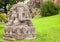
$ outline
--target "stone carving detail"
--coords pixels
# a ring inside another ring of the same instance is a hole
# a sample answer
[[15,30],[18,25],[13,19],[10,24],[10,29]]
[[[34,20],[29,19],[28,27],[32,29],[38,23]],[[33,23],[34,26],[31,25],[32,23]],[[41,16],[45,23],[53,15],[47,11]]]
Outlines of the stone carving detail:
[[6,24],[4,38],[6,40],[20,40],[33,39],[35,38],[35,30],[33,25],[31,21],[31,17],[32,18],[27,5],[26,5],[22,2],[20,2],[12,6],[11,10],[10,10],[7,24]]

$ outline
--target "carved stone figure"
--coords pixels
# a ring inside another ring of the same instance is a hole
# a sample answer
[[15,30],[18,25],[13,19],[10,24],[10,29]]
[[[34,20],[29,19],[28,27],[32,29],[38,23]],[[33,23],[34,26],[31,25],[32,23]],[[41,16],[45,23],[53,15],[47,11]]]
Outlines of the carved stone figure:
[[32,18],[27,5],[26,5],[22,2],[18,2],[17,4],[13,5],[9,13],[8,21],[6,25],[5,30],[4,39],[7,40],[20,40],[33,39],[35,38],[35,30],[33,25],[31,21],[31,17]]

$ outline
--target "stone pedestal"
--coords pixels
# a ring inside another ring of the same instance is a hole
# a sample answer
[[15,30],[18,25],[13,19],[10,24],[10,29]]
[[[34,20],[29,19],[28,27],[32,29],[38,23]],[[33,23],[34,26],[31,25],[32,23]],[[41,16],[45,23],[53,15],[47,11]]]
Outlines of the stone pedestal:
[[31,17],[32,18],[27,5],[26,5],[22,2],[20,2],[14,5],[13,6],[10,11],[9,14],[8,22],[7,23],[5,29],[4,39],[7,40],[24,40],[31,39],[35,39],[35,30],[31,21]]

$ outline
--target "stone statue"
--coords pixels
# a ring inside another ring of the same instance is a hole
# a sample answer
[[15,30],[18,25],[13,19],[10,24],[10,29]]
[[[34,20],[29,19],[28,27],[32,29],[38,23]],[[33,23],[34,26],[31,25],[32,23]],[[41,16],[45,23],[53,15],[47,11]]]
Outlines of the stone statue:
[[17,4],[13,5],[11,9],[10,10],[7,24],[6,24],[4,38],[6,40],[20,40],[33,39],[35,38],[35,30],[33,25],[31,21],[32,16],[31,15],[29,11],[28,6],[26,5],[22,2],[18,2]]

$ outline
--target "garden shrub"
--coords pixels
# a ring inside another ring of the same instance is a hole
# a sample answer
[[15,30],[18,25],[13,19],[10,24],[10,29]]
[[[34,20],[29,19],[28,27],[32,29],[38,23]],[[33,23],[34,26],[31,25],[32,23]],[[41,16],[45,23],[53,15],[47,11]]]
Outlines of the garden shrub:
[[44,2],[42,3],[40,8],[41,12],[41,16],[46,17],[44,16],[49,16],[58,14],[59,10],[57,4],[56,6],[53,2],[49,1],[46,1],[48,2]]
[[60,6],[58,6],[59,12],[60,10]]
[[2,22],[4,22],[8,21],[7,20],[6,14],[2,13],[1,15],[0,13],[0,22],[4,21]]

